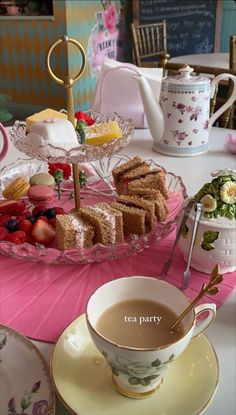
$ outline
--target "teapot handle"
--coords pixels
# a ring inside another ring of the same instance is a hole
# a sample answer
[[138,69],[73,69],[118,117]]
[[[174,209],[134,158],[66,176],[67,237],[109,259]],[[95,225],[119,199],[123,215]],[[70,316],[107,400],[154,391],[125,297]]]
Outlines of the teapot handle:
[[3,145],[2,149],[0,153],[0,161],[4,158],[7,153],[8,149],[8,138],[7,133],[3,125],[0,122],[0,133],[2,133],[3,141]]
[[216,84],[218,84],[221,80],[230,78],[233,81],[234,87],[232,92],[230,96],[226,102],[210,117],[209,123],[209,127],[211,127],[220,115],[226,111],[234,102],[236,99],[236,78],[233,74],[221,74],[217,76],[212,80],[211,85],[211,98],[213,98],[215,90]]

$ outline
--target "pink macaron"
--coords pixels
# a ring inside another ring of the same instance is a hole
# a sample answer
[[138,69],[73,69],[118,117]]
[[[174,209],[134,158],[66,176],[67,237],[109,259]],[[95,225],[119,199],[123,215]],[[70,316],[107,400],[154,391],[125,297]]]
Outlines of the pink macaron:
[[34,185],[33,187],[32,185],[28,191],[28,194],[29,200],[32,204],[36,205],[40,205],[38,204],[45,206],[50,202],[54,200],[55,193],[53,189],[51,187],[44,185]]

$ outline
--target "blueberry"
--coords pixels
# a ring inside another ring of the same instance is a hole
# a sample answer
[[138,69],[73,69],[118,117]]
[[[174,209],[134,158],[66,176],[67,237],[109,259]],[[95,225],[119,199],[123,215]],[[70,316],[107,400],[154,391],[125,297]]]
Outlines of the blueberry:
[[35,223],[36,219],[36,217],[34,216],[30,216],[26,217],[27,220],[33,224]]
[[19,230],[19,222],[15,219],[9,219],[5,226],[10,233],[12,233],[18,230]]
[[36,218],[40,217],[41,216],[46,216],[46,210],[42,210],[38,212],[36,216]]
[[54,219],[56,216],[56,212],[54,208],[48,208],[46,212],[46,217],[49,219]]

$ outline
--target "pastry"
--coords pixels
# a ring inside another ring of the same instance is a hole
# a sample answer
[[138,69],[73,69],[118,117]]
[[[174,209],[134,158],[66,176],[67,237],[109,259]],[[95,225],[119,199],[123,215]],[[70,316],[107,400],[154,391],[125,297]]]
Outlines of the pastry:
[[51,109],[45,109],[41,111],[30,116],[26,118],[26,125],[27,131],[30,131],[33,124],[37,122],[42,121],[49,118],[61,118],[67,120],[68,120],[67,114]]
[[46,205],[54,199],[55,192],[54,191],[51,187],[43,185],[34,185],[36,186],[31,186],[28,192],[29,201],[35,205],[42,205],[42,206]]
[[119,126],[117,121],[110,121],[106,123],[101,123],[99,124],[97,123],[90,126],[84,127],[85,137],[85,144],[95,146],[99,146],[104,144],[114,139],[121,138],[122,138],[122,133]]
[[71,122],[65,119],[52,117],[54,118],[47,118],[42,121],[39,121],[32,124],[30,128],[30,132],[39,135],[45,142],[45,144],[66,143],[74,144],[75,146],[78,145],[78,141],[76,133],[74,128]]
[[37,173],[32,176],[31,177],[29,181],[29,182],[31,186],[38,185],[45,185],[54,188],[55,184],[55,182],[54,178],[51,174],[43,172],[39,173]]
[[23,196],[27,194],[28,189],[30,188],[30,184],[29,183],[26,179],[22,177],[19,177],[16,179],[7,186],[2,193],[5,199],[14,199],[16,200]]

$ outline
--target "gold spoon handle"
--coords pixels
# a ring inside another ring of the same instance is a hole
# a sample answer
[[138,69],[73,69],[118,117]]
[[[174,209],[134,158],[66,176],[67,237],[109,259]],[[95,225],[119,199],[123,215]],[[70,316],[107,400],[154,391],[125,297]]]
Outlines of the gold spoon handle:
[[218,273],[218,265],[214,265],[216,266],[212,269],[210,280],[208,284],[203,284],[199,294],[197,296],[181,314],[174,323],[171,327],[171,330],[174,330],[179,323],[198,302],[205,294],[214,295],[216,295],[219,291],[219,289],[215,286],[218,284],[222,282],[223,280],[223,276]]

